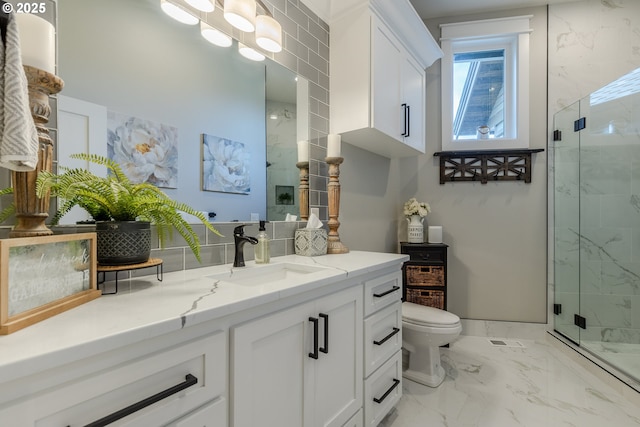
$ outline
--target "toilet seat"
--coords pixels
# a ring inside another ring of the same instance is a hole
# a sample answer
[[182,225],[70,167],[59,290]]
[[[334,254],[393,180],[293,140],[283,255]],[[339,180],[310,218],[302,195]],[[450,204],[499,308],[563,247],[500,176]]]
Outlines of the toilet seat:
[[421,305],[409,302],[402,302],[402,316],[403,322],[409,323],[418,326],[427,326],[445,328],[457,327],[460,323],[460,318],[456,315],[447,311],[431,307]]

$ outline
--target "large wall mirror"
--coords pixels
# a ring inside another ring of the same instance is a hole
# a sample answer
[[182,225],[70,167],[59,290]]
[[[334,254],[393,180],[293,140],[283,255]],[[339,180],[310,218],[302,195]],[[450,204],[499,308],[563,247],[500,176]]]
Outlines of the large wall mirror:
[[[254,62],[238,55],[236,43],[230,48],[215,47],[200,36],[199,27],[181,24],[162,13],[159,0],[66,0],[58,2],[58,75],[66,82],[58,103],[59,117],[58,155],[60,164],[68,164],[68,154],[78,152],[117,153],[137,168],[140,175],[162,177],[159,185],[171,197],[204,212],[215,212],[217,221],[249,221],[253,212],[261,219],[283,220],[287,213],[298,215],[297,195],[296,140],[308,138],[308,130],[303,128],[308,114],[307,97],[300,103],[297,88],[307,84],[284,67],[268,59],[264,62]],[[215,153],[215,165],[210,159]]]

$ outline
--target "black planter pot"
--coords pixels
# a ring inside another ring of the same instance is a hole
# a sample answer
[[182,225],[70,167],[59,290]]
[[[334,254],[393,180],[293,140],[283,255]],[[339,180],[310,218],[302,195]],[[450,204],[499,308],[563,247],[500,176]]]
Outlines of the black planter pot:
[[124,265],[142,263],[147,261],[150,257],[151,243],[151,231],[150,222],[142,221],[96,221],[97,245],[97,263],[103,265]]

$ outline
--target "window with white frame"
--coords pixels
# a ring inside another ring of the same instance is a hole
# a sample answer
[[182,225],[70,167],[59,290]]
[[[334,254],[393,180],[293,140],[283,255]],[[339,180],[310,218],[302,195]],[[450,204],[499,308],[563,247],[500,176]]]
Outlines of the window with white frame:
[[442,61],[442,151],[450,151],[488,149],[512,149],[529,147],[529,50],[530,16],[512,17],[441,25],[441,43],[444,54]]

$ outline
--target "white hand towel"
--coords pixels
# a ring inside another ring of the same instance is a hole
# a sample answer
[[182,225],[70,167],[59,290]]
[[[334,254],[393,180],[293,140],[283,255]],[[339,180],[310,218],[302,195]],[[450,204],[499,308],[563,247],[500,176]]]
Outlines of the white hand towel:
[[39,142],[36,128],[30,110],[26,76],[22,64],[18,30],[15,18],[12,14],[8,20],[5,45],[0,42],[0,166],[16,171],[31,171],[35,169],[38,159]]

